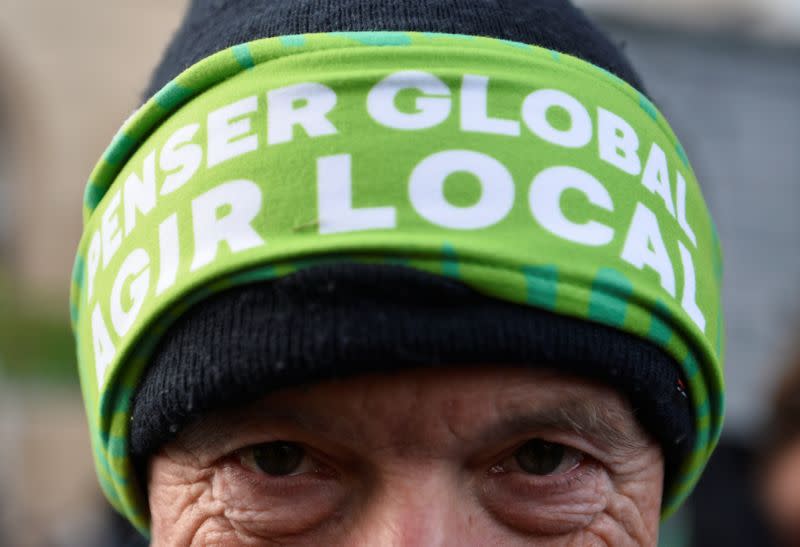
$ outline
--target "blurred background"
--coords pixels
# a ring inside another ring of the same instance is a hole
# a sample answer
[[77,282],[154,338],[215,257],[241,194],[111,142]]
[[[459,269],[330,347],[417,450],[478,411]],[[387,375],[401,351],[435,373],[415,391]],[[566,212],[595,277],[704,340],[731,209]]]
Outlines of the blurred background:
[[[94,163],[125,118],[138,106],[149,75],[184,11],[184,0],[85,0],[58,2],[51,0],[0,0],[0,546],[111,545],[112,521],[96,485],[77,379],[68,316],[68,293],[71,265],[79,237],[83,185]],[[773,394],[786,370],[800,333],[800,21],[800,2],[794,0],[584,0],[578,1],[624,48],[643,77],[650,97],[662,108],[689,153],[718,227],[726,256],[725,305],[728,324],[728,413],[724,442],[689,506],[666,526],[662,541],[665,546],[767,545],[750,480],[763,460],[754,458],[772,416]]]

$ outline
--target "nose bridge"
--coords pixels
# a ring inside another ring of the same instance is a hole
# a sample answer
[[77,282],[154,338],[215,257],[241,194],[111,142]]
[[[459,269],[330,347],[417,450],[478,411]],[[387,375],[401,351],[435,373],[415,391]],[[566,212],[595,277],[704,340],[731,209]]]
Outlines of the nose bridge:
[[378,547],[409,547],[413,546],[442,547],[459,543],[456,539],[462,527],[459,523],[459,511],[454,505],[457,497],[445,481],[438,477],[433,476],[425,479],[407,479],[399,478],[395,484],[384,489],[373,502],[367,515],[364,530],[368,545]]

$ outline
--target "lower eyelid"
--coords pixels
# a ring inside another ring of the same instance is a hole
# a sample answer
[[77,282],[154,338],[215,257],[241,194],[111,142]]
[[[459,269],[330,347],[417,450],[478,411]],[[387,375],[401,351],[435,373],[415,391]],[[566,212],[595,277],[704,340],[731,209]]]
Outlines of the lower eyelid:
[[221,488],[220,492],[228,493],[227,500],[232,503],[241,504],[246,498],[251,499],[252,505],[265,506],[273,505],[277,502],[288,505],[299,502],[304,498],[334,495],[339,483],[332,475],[309,473],[273,477],[250,470],[237,461],[229,460],[218,467],[219,471],[215,479],[217,487]]
[[244,463],[240,457],[231,457],[221,464],[223,471],[228,479],[240,483],[246,483],[249,487],[264,490],[283,490],[299,484],[305,485],[314,481],[321,481],[331,477],[316,472],[316,468],[305,471],[301,471],[286,475],[278,475],[272,476]]
[[494,480],[514,481],[513,485],[505,483],[509,486],[514,486],[528,495],[539,496],[562,493],[576,487],[581,487],[585,485],[586,481],[594,478],[603,472],[603,468],[600,463],[584,455],[582,461],[568,471],[552,475],[534,475],[521,470],[506,470],[495,474]]

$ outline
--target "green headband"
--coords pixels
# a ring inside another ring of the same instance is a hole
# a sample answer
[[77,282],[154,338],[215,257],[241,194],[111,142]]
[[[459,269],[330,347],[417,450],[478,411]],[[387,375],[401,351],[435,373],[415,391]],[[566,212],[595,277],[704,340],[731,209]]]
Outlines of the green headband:
[[279,277],[321,261],[396,263],[457,279],[487,295],[609,325],[654,342],[681,364],[697,423],[693,449],[663,507],[667,515],[690,493],[719,436],[723,416],[721,255],[715,230],[685,153],[662,115],[643,95],[612,74],[579,59],[523,44],[469,36],[384,32],[285,36],[236,46],[209,57],[177,77],[128,120],[94,170],[85,195],[85,228],[74,270],[71,300],[83,391],[99,480],[111,503],[142,531],[148,528],[147,507],[132,471],[128,442],[131,400],[152,350],[165,330],[194,302],[235,285]]

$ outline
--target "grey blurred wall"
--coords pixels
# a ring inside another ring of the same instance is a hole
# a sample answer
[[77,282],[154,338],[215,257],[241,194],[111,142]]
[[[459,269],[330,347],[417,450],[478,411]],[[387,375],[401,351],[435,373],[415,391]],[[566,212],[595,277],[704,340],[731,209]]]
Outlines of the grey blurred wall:
[[182,15],[187,0],[82,0],[70,3],[50,0],[0,0],[0,106],[5,142],[11,147],[0,172],[2,228],[6,244],[0,265],[25,284],[62,303],[66,301],[72,262],[81,232],[81,202],[85,183],[92,168],[121,124],[139,104],[151,72]]
[[725,254],[724,304],[727,323],[727,349],[728,409],[726,434],[743,436],[755,433],[765,414],[771,390],[776,386],[788,348],[800,335],[800,44],[767,45],[732,33],[685,33],[603,19],[601,23],[618,42],[624,42],[628,55],[642,75],[649,94],[665,114],[687,150],[717,225]]

